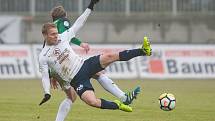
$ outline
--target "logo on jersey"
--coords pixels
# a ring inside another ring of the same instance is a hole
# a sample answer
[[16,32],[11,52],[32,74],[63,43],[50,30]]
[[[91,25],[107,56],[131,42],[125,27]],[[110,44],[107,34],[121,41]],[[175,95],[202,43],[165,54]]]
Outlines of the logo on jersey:
[[69,22],[68,21],[64,21],[64,26],[68,28],[69,28]]
[[76,88],[77,92],[83,89],[83,85],[81,83],[78,88],[77,86],[77,90]]
[[53,52],[53,53],[55,56],[59,56],[61,53],[60,49],[59,48],[55,48]]

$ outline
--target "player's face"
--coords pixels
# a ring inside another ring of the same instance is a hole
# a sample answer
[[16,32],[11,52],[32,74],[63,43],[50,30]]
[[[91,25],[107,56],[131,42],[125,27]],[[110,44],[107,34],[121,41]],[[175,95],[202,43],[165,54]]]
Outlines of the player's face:
[[57,28],[50,28],[47,32],[46,36],[45,34],[45,38],[46,40],[48,45],[54,45],[58,43],[58,33]]

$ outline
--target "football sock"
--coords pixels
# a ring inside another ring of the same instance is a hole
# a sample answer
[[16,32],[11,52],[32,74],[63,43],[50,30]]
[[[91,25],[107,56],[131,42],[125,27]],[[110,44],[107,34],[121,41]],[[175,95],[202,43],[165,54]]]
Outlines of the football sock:
[[64,121],[64,120],[69,112],[72,105],[72,101],[69,99],[67,98],[63,100],[60,105],[58,111],[56,119],[56,121]]
[[120,99],[123,103],[126,99],[125,93],[121,90],[119,88],[113,81],[104,74],[103,74],[99,76],[97,80],[98,80],[98,81],[102,87],[113,95]]
[[127,61],[133,58],[138,56],[142,56],[146,55],[143,51],[142,49],[133,49],[131,50],[125,50],[121,52],[119,52],[119,57],[120,61]]
[[101,99],[101,109],[114,109],[112,110],[117,109],[119,109],[118,105],[116,103],[104,100],[105,99]]

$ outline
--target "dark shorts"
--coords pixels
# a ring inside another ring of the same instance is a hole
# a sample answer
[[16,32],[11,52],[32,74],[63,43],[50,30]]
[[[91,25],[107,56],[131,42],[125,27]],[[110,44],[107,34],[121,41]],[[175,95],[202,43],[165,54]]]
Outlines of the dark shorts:
[[79,71],[72,80],[70,84],[72,85],[70,86],[73,86],[79,96],[81,97],[82,94],[87,90],[92,90],[94,91],[93,87],[90,81],[90,78],[98,72],[100,72],[100,71],[105,69],[101,67],[100,62],[100,55],[96,56],[95,56],[88,58],[90,59],[85,60],[84,63]]

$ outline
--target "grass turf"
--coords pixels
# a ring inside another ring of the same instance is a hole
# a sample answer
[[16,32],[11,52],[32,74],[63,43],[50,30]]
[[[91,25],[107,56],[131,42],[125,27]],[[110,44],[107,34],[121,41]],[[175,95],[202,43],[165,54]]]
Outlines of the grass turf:
[[[140,85],[142,87],[142,91],[138,98],[132,105],[133,109],[133,113],[128,113],[117,110],[103,110],[90,107],[85,104],[78,98],[74,104],[73,103],[72,109],[67,117],[66,121],[215,121],[215,80],[156,80],[134,81],[122,80],[115,82],[124,90],[130,90],[136,86],[136,85]],[[39,107],[38,104],[42,99],[43,95],[41,84],[39,80],[0,80],[0,121],[54,121],[58,107],[60,103],[65,97],[64,93],[59,90],[52,90],[52,99],[47,103]],[[165,92],[173,93],[176,97],[176,108],[172,111],[163,111],[159,109],[158,100],[159,95]],[[97,82],[93,81],[93,84],[95,88],[97,97],[102,97],[109,100],[117,99],[111,95],[103,90],[101,86]]]

